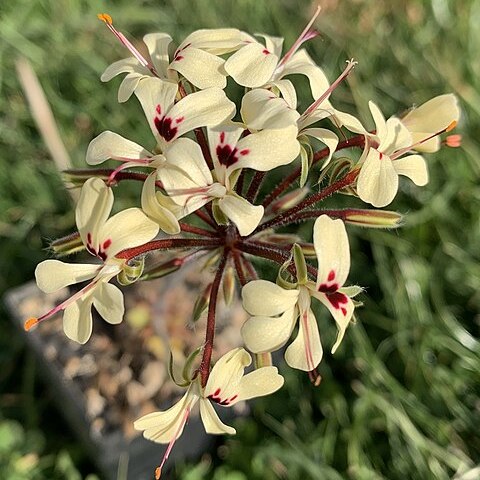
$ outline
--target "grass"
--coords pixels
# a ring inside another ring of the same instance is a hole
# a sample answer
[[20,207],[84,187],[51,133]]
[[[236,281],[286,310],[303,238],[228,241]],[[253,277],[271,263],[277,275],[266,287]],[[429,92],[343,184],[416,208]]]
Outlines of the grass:
[[[463,115],[460,130],[465,138],[461,149],[443,151],[429,157],[430,185],[421,189],[402,182],[402,193],[391,207],[407,214],[404,229],[388,232],[349,229],[353,254],[351,281],[367,287],[365,306],[335,357],[327,355],[321,366],[323,382],[316,390],[299,374],[285,369],[287,387],[274,397],[255,403],[254,419],[237,420],[239,434],[197,465],[178,467],[177,478],[192,480],[203,478],[238,480],[289,478],[336,479],[474,479],[473,468],[480,463],[479,361],[480,261],[480,146],[477,137],[480,127],[479,0],[449,2],[445,0],[343,1],[325,0],[319,28],[323,35],[307,47],[332,80],[349,57],[360,61],[348,84],[335,92],[336,105],[349,109],[357,107],[365,123],[370,121],[366,102],[372,98],[389,115],[445,92],[455,91],[461,100]],[[74,164],[81,167],[89,139],[107,128],[147,145],[152,141],[137,103],[116,104],[116,82],[101,84],[98,78],[106,65],[126,54],[95,18],[98,11],[108,11],[122,30],[137,38],[150,31],[168,31],[177,41],[196,28],[230,26],[282,35],[290,45],[306,20],[309,1],[228,0],[104,2],[65,0],[20,1],[0,3],[0,242],[0,292],[31,279],[35,265],[45,257],[45,238],[54,238],[74,228],[70,200],[31,117],[15,73],[14,60],[19,54],[29,59],[41,81]],[[31,442],[29,451],[11,447],[23,459],[30,451],[53,460],[40,471],[28,469],[7,479],[78,478],[79,473],[63,473],[54,466],[64,445],[82,473],[92,470],[77,444],[60,428],[55,428],[57,412],[50,405],[52,396],[38,382],[35,364],[3,312],[0,322],[0,380],[1,432],[20,429],[11,419],[20,419],[25,435],[36,435],[38,430],[46,431],[46,442]]]

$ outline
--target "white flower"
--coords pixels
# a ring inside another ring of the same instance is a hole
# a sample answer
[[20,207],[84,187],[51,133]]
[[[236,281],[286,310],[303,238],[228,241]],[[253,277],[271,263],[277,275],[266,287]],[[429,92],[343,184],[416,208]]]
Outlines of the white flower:
[[[237,226],[242,236],[249,235],[259,224],[263,216],[264,207],[253,205],[233,191],[235,182],[242,168],[250,168],[260,171],[267,171],[279,166],[287,164],[294,160],[299,152],[299,146],[295,139],[296,135],[296,128],[292,127],[276,130],[266,130],[241,137],[245,129],[233,125],[222,125],[208,129],[209,146],[214,166],[214,177],[208,168],[199,145],[188,139],[181,139],[168,151],[167,162],[157,173],[170,199],[184,209],[182,217],[213,200],[216,207]],[[153,188],[148,197],[145,202],[152,200]]]
[[206,432],[210,434],[236,434],[235,429],[225,424],[221,421],[212,405],[214,403],[226,407],[230,407],[241,401],[263,396],[270,394],[278,390],[284,383],[283,377],[279,375],[276,367],[270,366],[257,369],[247,374],[243,372],[251,363],[251,357],[243,348],[237,348],[227,353],[220,358],[211,371],[205,388],[201,388],[199,375],[190,385],[187,391],[177,404],[165,411],[150,413],[135,421],[134,425],[135,429],[143,431],[143,437],[158,443],[168,443],[169,445],[159,468],[161,470],[175,442],[181,435],[193,407],[198,401],[200,405],[200,415]]
[[361,167],[357,182],[357,191],[360,198],[376,207],[383,207],[389,204],[394,198],[398,190],[399,182],[398,175],[408,176],[417,186],[425,186],[428,182],[428,173],[425,161],[422,156],[416,154],[398,158],[411,149],[413,142],[411,134],[398,118],[392,117],[386,121],[381,111],[373,102],[369,102],[369,107],[375,123],[375,135],[370,134],[366,135],[366,147],[363,155],[359,162]]
[[288,342],[298,319],[299,327],[297,337],[286,350],[285,357],[287,364],[294,368],[306,371],[313,371],[322,360],[323,352],[315,316],[310,306],[312,297],[318,300],[327,307],[337,324],[338,332],[336,341],[332,349],[333,354],[340,344],[353,315],[354,305],[350,297],[359,290],[343,286],[350,270],[350,257],[348,239],[344,224],[340,219],[333,220],[323,214],[314,223],[314,245],[318,261],[318,272],[316,283],[308,281],[294,289],[287,290],[276,284],[263,280],[251,281],[242,288],[243,306],[252,317],[243,325],[242,334],[247,348],[255,353],[271,352],[277,350]]
[[57,312],[64,310],[63,322],[65,334],[73,340],[83,344],[89,339],[92,331],[92,317],[91,310],[92,304],[107,323],[116,324],[122,322],[124,310],[123,296],[119,288],[107,283],[125,267],[125,260],[115,257],[120,251],[142,245],[154,238],[158,232],[158,226],[146,217],[139,208],[129,208],[108,219],[113,203],[113,192],[99,178],[91,178],[83,185],[76,211],[76,222],[82,240],[88,252],[100,259],[102,264],[70,264],[55,260],[46,260],[37,266],[35,273],[38,286],[44,292],[51,293],[67,286],[92,279],[90,283],[61,304],[33,322],[35,324],[50,317]]
[[239,30],[231,28],[217,29],[204,29],[193,32],[182,42],[176,50],[171,61],[168,52],[172,38],[167,33],[155,33],[146,35],[143,39],[149,53],[150,60],[144,58],[122,33],[116,30],[109,16],[102,15],[101,18],[123,45],[129,49],[134,56],[116,62],[107,67],[100,79],[105,82],[122,73],[127,73],[120,86],[118,93],[118,102],[125,102],[145,78],[154,77],[175,83],[179,80],[177,72],[182,75],[197,88],[202,89],[214,87],[225,88],[227,74],[224,69],[224,60],[217,56],[236,50],[242,45],[242,38]]

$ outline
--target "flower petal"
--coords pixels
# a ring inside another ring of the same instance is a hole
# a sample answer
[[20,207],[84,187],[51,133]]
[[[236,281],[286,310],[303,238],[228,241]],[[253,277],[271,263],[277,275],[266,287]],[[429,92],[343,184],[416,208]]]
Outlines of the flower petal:
[[284,39],[282,37],[278,37],[272,36],[265,34],[256,34],[256,36],[260,36],[260,37],[264,38],[265,42],[266,49],[270,52],[277,56],[279,58],[281,57],[283,46]]
[[329,163],[335,151],[339,141],[338,136],[330,130],[322,128],[312,128],[303,131],[302,134],[310,136],[315,138],[326,145],[329,150],[329,155],[324,161],[321,167],[322,169],[326,167]]
[[278,373],[278,369],[273,366],[268,366],[257,369],[241,378],[238,396],[235,400],[230,402],[229,406],[231,406],[238,402],[250,399],[268,395],[280,389],[284,383],[284,378]]
[[182,51],[170,65],[170,68],[176,70],[195,86],[200,89],[215,87],[225,89],[227,82],[227,75],[223,67],[225,61],[214,55],[197,48],[189,47]]
[[339,219],[334,220],[326,215],[322,215],[315,220],[313,237],[314,241],[314,246],[318,262],[318,272],[316,286],[317,290],[319,289],[331,291],[336,291],[344,284],[348,275],[350,267],[350,255],[348,238],[344,223]]
[[124,313],[124,299],[121,290],[117,287],[107,282],[99,282],[99,285],[95,289],[93,296],[93,304],[95,308],[105,321],[111,324],[118,324],[122,322]]
[[279,60],[279,58],[265,47],[259,43],[250,43],[243,47],[232,55],[225,63],[225,69],[230,76],[240,85],[252,88],[260,87],[268,82],[272,77]]
[[285,353],[285,360],[290,367],[306,371],[310,371],[317,367],[321,360],[323,355],[323,351],[320,339],[319,331],[313,311],[310,309],[300,316],[298,334],[295,340],[290,344]]
[[270,91],[265,89],[254,89],[244,95],[242,100],[241,111],[242,120],[248,128],[252,130],[274,129],[284,128],[295,124],[300,115],[296,110],[292,109],[283,98],[280,98]]
[[379,151],[389,155],[394,152],[412,145],[412,138],[410,133],[406,127],[395,117],[390,117],[386,123],[386,132],[384,137],[380,137],[380,143],[377,148]]
[[297,302],[299,293],[298,289],[287,290],[274,283],[264,280],[255,280],[246,284],[242,289],[242,294],[243,306],[248,313],[255,316],[275,316],[283,313],[288,310],[293,308]]
[[252,317],[245,322],[241,330],[242,337],[246,346],[251,352],[256,353],[272,352],[277,350],[283,346],[289,339],[294,328],[297,316],[296,310],[293,306],[278,317],[268,316],[258,316]]
[[389,204],[394,198],[398,190],[398,175],[389,156],[382,154],[371,147],[361,168],[357,183],[357,191],[360,198],[364,201],[371,204],[376,207],[383,207]]
[[344,293],[341,290],[330,294],[319,292],[314,293],[313,296],[319,300],[328,308],[334,319],[337,325],[337,337],[331,351],[333,355],[344,337],[345,332],[351,321],[354,309],[353,301]]
[[111,158],[124,161],[126,160],[143,159],[152,157],[152,154],[141,146],[125,138],[120,135],[110,131],[104,131],[94,139],[90,143],[87,150],[86,158],[86,162],[91,165],[97,165]]
[[229,434],[231,435],[236,434],[236,430],[234,428],[223,423],[218,416],[218,415],[209,401],[205,399],[200,399],[200,411],[201,419],[203,423],[206,433],[211,434]]
[[246,236],[252,233],[259,224],[263,217],[264,209],[261,205],[257,206],[253,205],[243,198],[231,193],[218,201],[219,207],[222,211],[237,227],[241,236]]
[[112,190],[99,178],[91,178],[86,181],[82,187],[80,197],[75,211],[77,228],[84,244],[91,252],[98,252],[100,241],[98,237],[99,230],[103,227],[112,209],[114,198]]
[[118,92],[118,102],[123,103],[127,101],[131,96],[134,92],[142,79],[148,78],[148,75],[143,74],[136,72],[132,72],[125,76],[125,77],[121,83]]
[[387,129],[385,117],[377,105],[373,101],[369,101],[368,105],[373,118],[375,123],[375,128],[377,137],[381,139],[386,137],[387,133]]
[[65,309],[63,319],[63,326],[66,336],[72,340],[84,345],[91,336],[93,326],[91,308],[93,300],[92,294],[88,294],[71,304]]
[[181,208],[173,202],[170,198],[163,195],[155,190],[155,185],[157,173],[155,172],[149,175],[145,181],[142,189],[141,202],[142,208],[147,216],[158,223],[161,230],[168,234],[176,234],[180,233],[180,227],[176,213],[180,214]]
[[50,259],[42,262],[36,267],[35,272],[36,281],[39,288],[46,293],[51,293],[70,285],[86,281],[94,277],[99,271],[102,266],[93,264],[71,264],[62,262],[57,260]]
[[129,208],[118,213],[109,219],[102,228],[98,235],[101,240],[101,250],[109,258],[113,257],[122,250],[142,245],[153,239],[158,234],[159,226],[151,220],[138,208]]
[[424,159],[421,155],[412,155],[405,157],[394,160],[393,163],[394,168],[397,174],[406,176],[412,180],[415,184],[419,186],[425,186],[428,182],[428,171],[426,163]]
[[294,86],[291,81],[287,80],[278,80],[270,83],[280,91],[282,97],[291,109],[296,110],[297,104],[297,97],[296,92]]
[[201,29],[193,32],[185,38],[177,50],[183,50],[188,44],[198,48],[215,55],[220,55],[236,50],[242,43],[241,33],[238,29],[232,28],[220,28],[216,29]]
[[133,72],[137,73],[141,75],[148,75],[149,73],[148,69],[139,64],[138,60],[134,57],[130,57],[115,62],[107,67],[103,73],[100,78],[102,82],[107,82],[116,76],[123,73],[129,73]]
[[171,36],[166,33],[152,33],[144,36],[143,40],[147,47],[153,64],[160,75],[165,78],[167,77],[167,71],[169,63],[169,54],[168,52],[169,46],[172,41]]

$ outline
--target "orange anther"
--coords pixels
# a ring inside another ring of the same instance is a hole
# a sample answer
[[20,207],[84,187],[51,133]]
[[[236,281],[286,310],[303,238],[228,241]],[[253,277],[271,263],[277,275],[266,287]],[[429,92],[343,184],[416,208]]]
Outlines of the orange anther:
[[158,466],[155,470],[155,480],[159,480],[161,476],[161,468],[159,467]]
[[452,130],[456,127],[458,122],[454,120],[454,121],[451,122],[446,129],[445,132],[448,132]]
[[448,147],[456,148],[461,146],[462,138],[462,136],[458,134],[453,134],[455,135],[450,135],[446,137],[445,142]]
[[25,331],[28,331],[34,326],[38,323],[38,319],[34,317],[31,317],[25,321],[24,326]]
[[112,25],[113,21],[111,16],[109,14],[105,13],[100,13],[102,14],[97,14],[98,19],[99,19],[107,24]]

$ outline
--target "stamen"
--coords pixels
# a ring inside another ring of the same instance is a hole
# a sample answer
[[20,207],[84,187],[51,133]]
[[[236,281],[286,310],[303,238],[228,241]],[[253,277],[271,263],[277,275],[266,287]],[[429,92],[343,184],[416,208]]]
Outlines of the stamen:
[[118,173],[123,170],[135,165],[134,164],[142,165],[146,165],[148,166],[151,160],[149,159],[134,159],[136,160],[129,159],[117,158],[113,159],[124,163],[115,169],[109,176],[106,182],[106,186],[110,186],[115,183],[115,178]]
[[115,36],[132,54],[139,62],[142,66],[149,69],[155,76],[159,77],[159,76],[153,64],[146,59],[126,37],[113,26],[113,22],[112,18],[109,14],[103,13],[96,15],[100,20],[104,22],[107,27]]
[[300,122],[311,114],[316,110],[318,106],[322,104],[327,98],[337,87],[350,73],[358,63],[354,59],[346,60],[347,66],[342,73],[332,84],[316,101],[312,103],[302,115],[298,121]]
[[308,312],[304,311],[301,316],[301,318],[303,329],[305,342],[306,356],[308,366],[311,372],[315,367],[314,365],[312,352],[310,342],[310,337],[308,329],[308,324],[307,320]]
[[32,317],[25,321],[24,326],[25,331],[28,331],[37,324],[39,323],[39,322],[38,318],[34,317]]
[[447,136],[444,143],[449,147],[454,148],[460,147],[462,142],[462,136],[458,134],[454,134],[456,135],[451,135]]
[[316,368],[308,372],[308,375],[311,382],[315,387],[318,387],[320,384],[322,380],[322,378],[317,369]]
[[300,35],[291,47],[280,61],[278,65],[277,70],[284,66],[297,51],[303,43],[317,36],[318,32],[310,29],[318,16],[321,10],[320,4],[316,9],[311,19],[306,26]]

